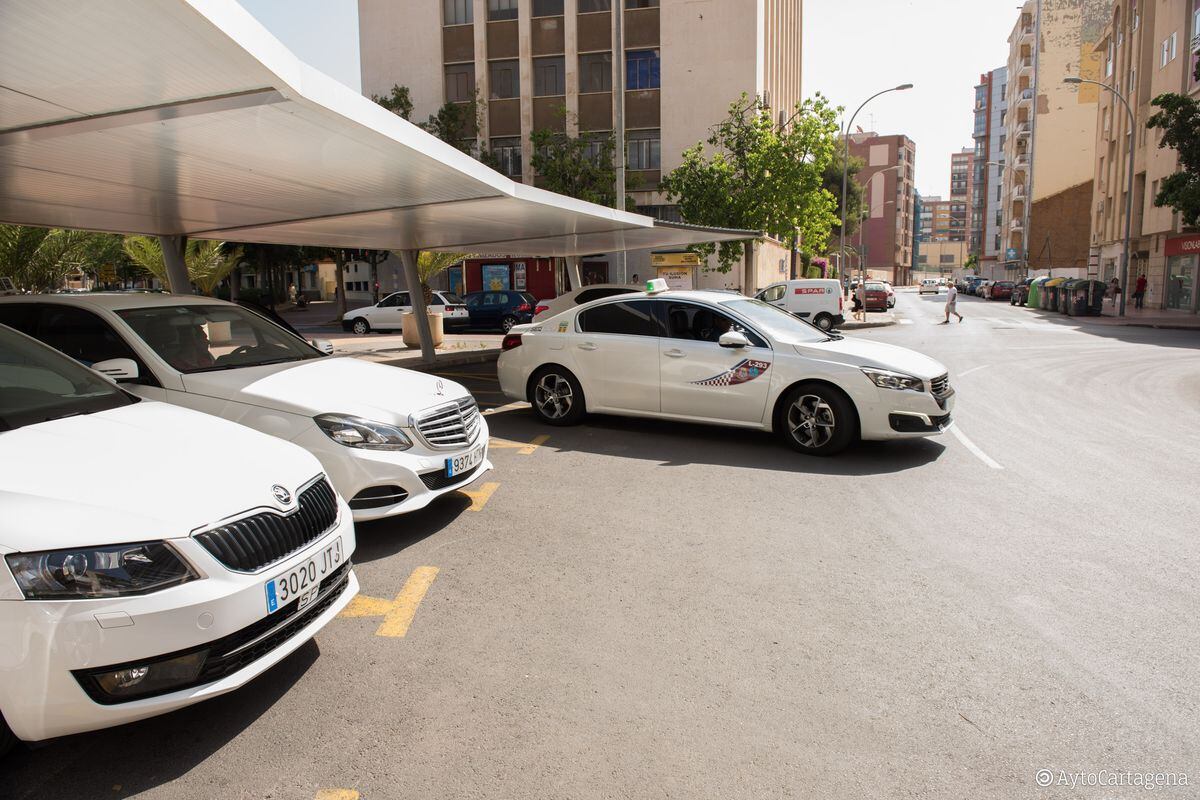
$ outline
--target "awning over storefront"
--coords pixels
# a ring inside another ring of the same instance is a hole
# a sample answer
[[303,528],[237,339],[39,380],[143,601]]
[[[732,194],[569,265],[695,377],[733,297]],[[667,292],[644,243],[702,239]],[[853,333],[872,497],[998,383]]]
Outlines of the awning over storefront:
[[748,238],[755,233],[670,224],[584,202],[514,182],[301,62],[233,0],[53,0],[5,0],[0,6],[0,222],[238,241],[401,250],[438,249],[524,256],[564,256]]

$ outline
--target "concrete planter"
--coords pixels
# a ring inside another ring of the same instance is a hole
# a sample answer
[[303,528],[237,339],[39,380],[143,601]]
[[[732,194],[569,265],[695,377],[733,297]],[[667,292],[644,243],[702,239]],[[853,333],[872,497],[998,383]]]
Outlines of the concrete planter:
[[[421,347],[414,313],[408,312],[402,315],[402,338],[405,345],[411,348]],[[434,348],[440,347],[444,340],[443,314],[428,314]]]

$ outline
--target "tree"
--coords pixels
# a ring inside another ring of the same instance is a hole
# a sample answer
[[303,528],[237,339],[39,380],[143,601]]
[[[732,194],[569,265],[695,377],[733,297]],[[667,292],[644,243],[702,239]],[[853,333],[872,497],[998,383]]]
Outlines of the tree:
[[[848,162],[847,184],[848,196],[846,211],[846,233],[848,237],[854,234],[860,226],[863,205],[864,187],[858,183],[856,176],[862,169],[865,164],[863,160],[852,156]],[[835,148],[835,154],[823,173],[822,182],[825,189],[833,195],[837,204],[835,210],[837,216],[831,229],[831,237],[839,236],[842,198],[843,154],[840,148]]]
[[429,282],[450,267],[473,256],[470,254],[447,252],[422,251],[418,254],[417,265],[417,271],[426,306],[428,308],[432,301],[432,289]]
[[375,94],[371,94],[371,100],[408,121],[414,108],[409,88],[395,83],[389,95],[382,97]]
[[[1155,207],[1171,206],[1179,215],[1185,227],[1200,227],[1200,100],[1177,93],[1164,93],[1152,100],[1152,105],[1160,110],[1149,118],[1146,127],[1162,131],[1159,147],[1172,147],[1178,154],[1181,170],[1163,179],[1154,200]],[[1194,79],[1200,82],[1200,62],[1196,63]]]
[[[710,155],[702,142],[683,152],[683,163],[662,180],[660,188],[671,202],[678,203],[683,218],[689,223],[757,230],[783,241],[794,241],[798,232],[806,250],[824,252],[836,220],[837,200],[823,185],[823,176],[837,149],[837,110],[821,95],[798,104],[788,124],[781,128],[774,123],[772,110],[758,98],[744,94],[730,106],[728,117],[714,127],[706,144],[713,149]],[[721,272],[728,272],[744,252],[743,241],[693,246],[703,256],[717,251]]]
[[[188,271],[189,280],[204,294],[211,295],[223,279],[230,274],[242,258],[242,248],[227,249],[224,242],[190,239],[186,242],[184,258]],[[124,253],[137,265],[156,277],[173,291],[182,291],[184,287],[172,287],[169,282],[161,242],[158,237],[136,235],[124,237]]]
[[615,140],[611,135],[590,138],[576,137],[543,129],[533,132],[531,139],[533,150],[532,167],[541,179],[540,185],[548,190],[586,201],[614,208],[616,199],[615,189],[616,173],[614,164]]
[[75,272],[95,273],[101,267],[107,265],[115,266],[121,261],[120,252],[121,236],[83,231],[0,224],[0,274],[11,278],[18,287],[32,292],[49,292],[61,287],[66,276]]
[[978,255],[973,253],[968,256],[964,263],[963,267],[964,271],[978,272]]

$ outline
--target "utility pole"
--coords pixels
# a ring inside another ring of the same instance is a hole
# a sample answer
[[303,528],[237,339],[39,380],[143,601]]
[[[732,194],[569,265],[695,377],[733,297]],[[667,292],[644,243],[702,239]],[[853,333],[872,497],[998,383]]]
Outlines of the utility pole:
[[[623,40],[623,27],[624,3],[618,2],[613,4],[614,46],[613,54],[614,86],[614,106],[613,110],[615,145],[615,208],[623,213],[626,209],[626,147],[625,124],[625,76],[626,70]],[[628,283],[627,252],[623,249],[620,253],[621,265],[621,283]]]

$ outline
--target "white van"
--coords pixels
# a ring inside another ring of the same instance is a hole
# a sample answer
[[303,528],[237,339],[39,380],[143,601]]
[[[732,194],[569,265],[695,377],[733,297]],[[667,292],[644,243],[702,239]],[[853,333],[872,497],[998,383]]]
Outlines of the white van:
[[827,331],[844,323],[844,306],[840,282],[833,279],[799,279],[772,284],[758,293],[755,298],[778,307]]

